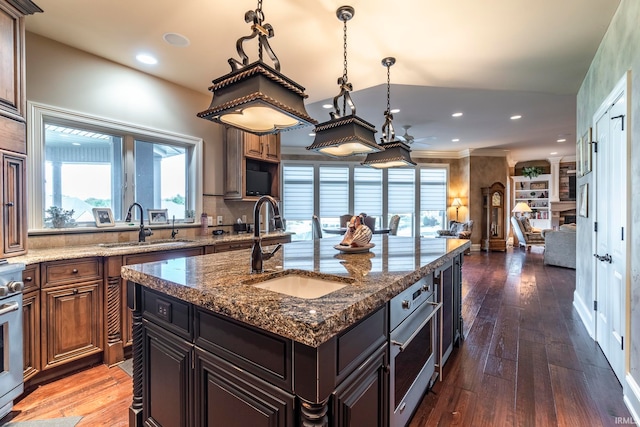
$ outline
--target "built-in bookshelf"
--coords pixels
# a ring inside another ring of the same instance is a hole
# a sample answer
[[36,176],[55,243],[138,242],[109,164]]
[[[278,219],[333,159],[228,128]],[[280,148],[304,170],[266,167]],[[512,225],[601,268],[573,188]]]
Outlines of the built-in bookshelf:
[[513,184],[513,195],[514,205],[520,202],[527,203],[533,212],[528,214],[531,223],[533,227],[544,229],[551,228],[551,215],[549,194],[550,188],[551,174],[542,174],[534,178],[530,178],[523,176],[512,176]]

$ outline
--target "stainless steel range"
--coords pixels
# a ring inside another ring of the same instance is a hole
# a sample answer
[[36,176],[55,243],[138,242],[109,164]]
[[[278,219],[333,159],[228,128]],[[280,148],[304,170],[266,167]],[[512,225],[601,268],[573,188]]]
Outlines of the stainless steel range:
[[437,301],[437,293],[431,276],[426,276],[391,300],[390,307],[390,427],[400,427],[406,425],[420,402],[425,392],[432,386],[436,379],[435,367],[437,355],[442,353],[435,349],[439,342],[439,316],[435,315],[441,312],[442,303]]
[[14,399],[23,393],[23,328],[22,295],[23,284],[22,275],[25,265],[20,263],[8,263],[4,260],[0,260],[0,419],[12,410]]

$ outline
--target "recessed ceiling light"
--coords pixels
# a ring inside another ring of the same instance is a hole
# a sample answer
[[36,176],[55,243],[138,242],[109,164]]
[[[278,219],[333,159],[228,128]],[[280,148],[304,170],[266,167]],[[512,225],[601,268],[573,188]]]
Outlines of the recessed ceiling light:
[[395,109],[391,109],[390,112],[393,114],[399,113],[400,111],[400,109],[396,108]]
[[72,142],[72,145],[75,146],[80,146],[81,144],[77,142]]
[[459,138],[455,138],[450,141],[454,142],[458,142],[461,140]]
[[551,152],[550,155],[555,155],[559,153],[556,152]]
[[452,114],[452,117],[459,117],[463,116],[463,113],[461,112],[456,112]]
[[190,42],[189,39],[182,35],[177,33],[165,33],[162,37],[167,43],[173,46],[180,47],[184,47],[189,46]]
[[522,116],[520,115],[514,115],[509,118],[512,120],[517,120],[522,118]]
[[139,54],[135,57],[139,62],[150,65],[154,65],[158,62],[156,58],[148,54]]
[[565,138],[561,138],[556,141],[559,143],[566,142],[566,139]]
[[313,137],[316,135],[314,132],[312,132],[308,134],[308,136]]
[[333,106],[332,104],[324,104],[323,103],[322,108],[326,109],[330,109],[334,107]]

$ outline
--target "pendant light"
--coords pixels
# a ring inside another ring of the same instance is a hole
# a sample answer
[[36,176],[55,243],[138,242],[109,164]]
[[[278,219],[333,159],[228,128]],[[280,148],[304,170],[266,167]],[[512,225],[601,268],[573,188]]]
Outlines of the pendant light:
[[[343,76],[337,80],[341,91],[333,100],[334,112],[330,113],[331,120],[317,125],[315,129],[315,138],[313,144],[307,147],[307,150],[317,151],[324,154],[337,157],[342,157],[379,151],[381,148],[376,144],[374,135],[376,131],[374,126],[366,121],[356,116],[356,108],[349,93],[353,89],[347,78],[347,23],[355,14],[354,8],[350,6],[342,6],[337,10],[336,15],[343,23],[344,70]],[[343,99],[341,111],[338,100],[341,96]],[[351,111],[351,115],[346,115],[347,104]]]
[[382,65],[387,68],[387,107],[385,113],[385,121],[382,130],[383,134],[380,145],[383,151],[376,152],[368,154],[365,161],[361,164],[375,168],[408,167],[412,167],[417,164],[411,160],[409,146],[403,142],[395,139],[395,133],[392,122],[393,118],[390,106],[390,67],[395,64],[395,58],[391,57],[387,57],[382,60]]
[[[303,100],[308,97],[304,92],[305,88],[280,73],[280,62],[271,48],[268,39],[274,36],[274,29],[269,23],[264,23],[264,15],[262,9],[262,0],[258,0],[257,10],[245,12],[245,22],[251,22],[252,34],[237,39],[236,48],[242,62],[232,58],[228,59],[232,72],[212,81],[209,91],[213,92],[213,99],[209,108],[196,116],[224,125],[257,135],[271,134],[318,123],[307,114]],[[250,64],[242,43],[257,37],[258,43],[258,60]],[[274,63],[274,69],[263,62],[263,49]]]

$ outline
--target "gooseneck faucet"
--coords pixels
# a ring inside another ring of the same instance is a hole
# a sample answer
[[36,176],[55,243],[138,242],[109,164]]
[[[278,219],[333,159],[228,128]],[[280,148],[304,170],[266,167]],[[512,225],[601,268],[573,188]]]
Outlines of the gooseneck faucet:
[[270,259],[281,246],[279,243],[274,250],[266,253],[262,252],[260,229],[260,208],[265,202],[269,202],[272,208],[274,215],[274,223],[275,229],[282,229],[283,227],[282,222],[276,200],[272,196],[264,195],[257,200],[254,206],[254,232],[253,245],[251,255],[251,273],[263,273],[263,261]]
[[143,207],[139,203],[135,202],[129,206],[125,220],[125,222],[131,222],[131,212],[134,206],[138,206],[140,213],[140,227],[138,237],[138,242],[145,242],[145,237],[153,235],[152,231],[148,228],[144,228]]

